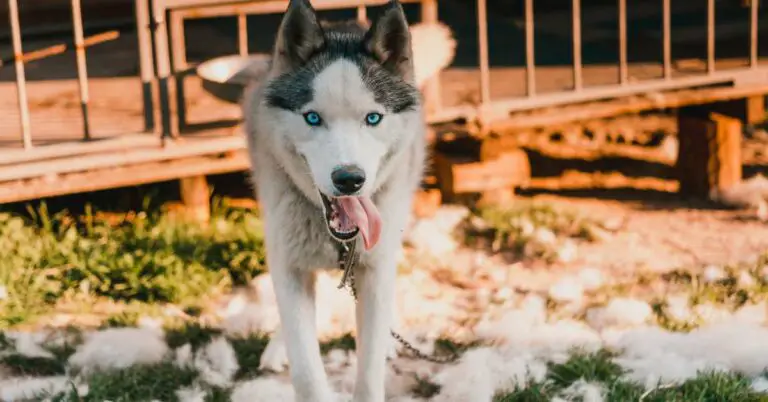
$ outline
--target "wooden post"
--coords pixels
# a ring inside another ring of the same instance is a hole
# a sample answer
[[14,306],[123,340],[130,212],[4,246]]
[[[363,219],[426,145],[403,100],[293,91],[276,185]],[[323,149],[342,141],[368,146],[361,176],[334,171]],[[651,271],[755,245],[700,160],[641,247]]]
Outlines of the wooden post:
[[718,102],[706,105],[708,111],[722,114],[728,116],[739,119],[746,124],[754,124],[761,123],[766,120],[766,112],[765,95],[755,95],[745,98]]
[[514,187],[521,185],[527,185],[531,177],[530,163],[525,152],[519,148],[514,150],[506,150],[497,158],[489,160],[480,160],[470,157],[438,153],[435,157],[435,167],[439,185],[444,199],[453,200],[456,195],[470,193],[481,193],[482,203],[504,203],[514,198]]
[[766,98],[763,94],[757,96],[753,96],[746,99],[746,115],[745,122],[748,124],[752,124],[761,123],[765,121],[768,116],[766,112],[766,104],[765,102]]
[[196,222],[203,223],[209,222],[210,218],[210,194],[206,176],[200,175],[198,176],[184,177],[179,180],[180,186],[180,193],[182,202],[185,208],[185,215],[190,219]]
[[[425,110],[427,114],[439,111],[441,104],[441,98],[440,73],[438,72],[435,76],[431,77],[424,85],[423,91],[425,104]],[[437,0],[427,0],[421,2],[421,22],[426,23],[435,23],[439,22],[438,13],[438,4]]]
[[676,168],[680,182],[680,193],[687,196],[702,198],[708,198],[712,190],[723,190],[740,182],[742,177],[741,143],[742,131],[742,122],[738,119],[715,113],[707,113],[699,109],[691,109],[681,108],[678,114],[678,125],[679,147]]

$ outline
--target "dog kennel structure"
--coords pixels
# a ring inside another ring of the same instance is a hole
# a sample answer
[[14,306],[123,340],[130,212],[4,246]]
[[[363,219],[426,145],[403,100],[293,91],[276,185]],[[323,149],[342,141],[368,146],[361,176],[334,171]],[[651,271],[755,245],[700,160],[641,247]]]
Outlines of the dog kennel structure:
[[[13,77],[13,83],[0,81],[4,98],[15,90],[16,110],[5,113],[18,122],[16,126],[4,125],[0,134],[0,203],[168,180],[181,179],[184,202],[202,204],[206,175],[247,169],[243,137],[235,130],[211,130],[209,135],[187,135],[187,94],[184,80],[195,73],[195,66],[186,59],[190,45],[185,27],[192,20],[226,17],[236,18],[238,54],[249,55],[248,15],[281,14],[288,0],[135,0],[132,5],[135,37],[128,38],[136,47],[139,80],[135,84],[141,109],[141,126],[104,136],[94,126],[90,91],[95,81],[89,74],[89,55],[92,47],[119,39],[121,32],[106,29],[87,36],[84,27],[81,0],[70,0],[72,38],[69,42],[27,45],[25,30],[19,18],[19,0],[7,0],[10,46],[0,46],[0,72]],[[690,73],[676,71],[671,47],[674,41],[671,19],[677,5],[684,9],[686,1],[660,0],[658,10],[662,23],[658,45],[662,55],[659,75],[637,80],[630,72],[628,53],[633,39],[628,34],[627,0],[615,0],[614,35],[618,58],[614,76],[608,84],[586,85],[582,39],[591,32],[581,28],[584,15],[581,0],[572,0],[568,19],[572,54],[571,87],[545,92],[537,88],[537,52],[544,51],[536,46],[537,12],[534,0],[520,0],[521,16],[517,21],[524,32],[524,95],[498,97],[492,95],[495,82],[490,54],[504,49],[490,49],[488,0],[474,0],[475,28],[477,98],[469,104],[443,104],[445,80],[434,76],[424,90],[430,124],[460,121],[485,133],[498,127],[516,127],[566,118],[562,113],[538,114],[532,112],[581,103],[617,99],[651,93],[670,93],[661,100],[647,99],[629,108],[607,105],[597,112],[592,109],[587,116],[575,112],[568,115],[569,119],[606,116],[624,111],[714,103],[742,99],[761,99],[768,90],[768,68],[760,63],[758,46],[759,24],[765,13],[757,0],[748,1],[746,17],[740,23],[749,30],[744,64],[721,70],[716,62],[717,16],[716,0],[699,0],[706,5],[706,54],[703,71]],[[46,58],[65,58],[74,56],[76,67],[77,98],[71,102],[78,111],[82,125],[76,134],[53,136],[51,141],[36,141],[35,125],[31,124],[30,84],[26,77],[29,67]],[[355,10],[359,19],[365,19],[370,8],[384,4],[386,0],[313,0],[317,10]],[[438,0],[403,0],[419,6],[421,22],[438,22]],[[462,38],[457,46],[468,46]]]

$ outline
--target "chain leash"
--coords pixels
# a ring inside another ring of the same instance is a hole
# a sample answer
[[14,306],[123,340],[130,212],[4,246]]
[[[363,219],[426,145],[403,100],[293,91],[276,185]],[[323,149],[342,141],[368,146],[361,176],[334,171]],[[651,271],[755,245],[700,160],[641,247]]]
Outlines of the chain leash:
[[[343,275],[337,289],[348,288],[356,303],[358,299],[354,275],[354,268],[358,261],[359,255],[356,251],[357,244],[357,240],[355,239],[348,243],[341,243],[339,249],[339,263],[340,267],[343,271]],[[456,361],[460,356],[455,352],[447,356],[443,356],[429,355],[421,351],[410,342],[406,340],[398,333],[390,329],[391,336],[416,358],[438,364],[447,364]]]

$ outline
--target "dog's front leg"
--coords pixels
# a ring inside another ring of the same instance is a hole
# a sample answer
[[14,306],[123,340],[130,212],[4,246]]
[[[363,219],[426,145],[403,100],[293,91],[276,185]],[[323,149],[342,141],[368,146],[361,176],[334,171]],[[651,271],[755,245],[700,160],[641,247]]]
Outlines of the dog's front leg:
[[390,330],[393,319],[394,287],[396,276],[396,259],[379,253],[380,257],[355,270],[355,281],[358,297],[358,303],[356,312],[357,330],[357,354],[358,358],[357,377],[354,395],[354,402],[383,402],[385,398],[384,385],[385,385],[386,359],[390,345]]
[[281,333],[285,341],[292,383],[295,389],[297,401],[305,402],[328,402],[333,400],[334,396],[329,386],[321,358],[316,329],[315,306],[315,276],[313,271],[295,269],[279,266],[271,271],[281,322]]

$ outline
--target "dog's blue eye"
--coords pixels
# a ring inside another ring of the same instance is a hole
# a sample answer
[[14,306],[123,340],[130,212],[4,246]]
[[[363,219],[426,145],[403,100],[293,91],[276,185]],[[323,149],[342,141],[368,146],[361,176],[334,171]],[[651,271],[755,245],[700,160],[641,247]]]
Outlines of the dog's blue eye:
[[372,113],[367,114],[365,119],[367,124],[373,126],[378,125],[381,121],[383,116],[379,113],[374,112]]
[[321,124],[322,120],[320,116],[317,112],[312,111],[308,111],[310,112],[307,112],[303,115],[306,123],[311,126],[318,126]]

